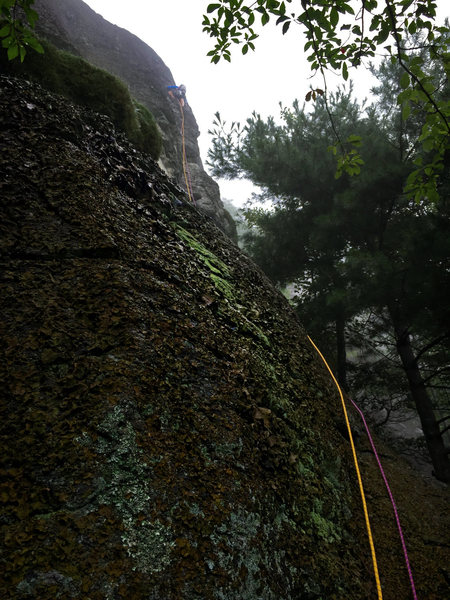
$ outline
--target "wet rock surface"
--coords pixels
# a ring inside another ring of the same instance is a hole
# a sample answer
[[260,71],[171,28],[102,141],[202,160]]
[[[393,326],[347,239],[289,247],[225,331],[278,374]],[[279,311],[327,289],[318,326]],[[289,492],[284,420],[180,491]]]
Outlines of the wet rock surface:
[[[115,75],[128,84],[131,94],[153,113],[161,130],[163,138],[163,150],[161,161],[167,173],[185,188],[182,160],[181,123],[180,107],[176,101],[169,99],[166,86],[175,84],[171,72],[154,50],[131,33],[107,21],[80,0],[36,0],[35,7],[39,15],[36,31],[58,47],[80,56],[95,65]],[[200,134],[196,120],[190,107],[186,105],[184,109],[185,121],[186,155],[191,176],[194,195],[197,206],[215,221],[222,230],[233,239],[237,239],[235,224],[222,204],[218,185],[204,170],[197,141]]]
[[[188,203],[182,191],[149,159],[135,151],[107,119],[75,107],[33,85],[4,77],[0,79],[1,174],[0,185],[0,277],[1,503],[0,597],[11,599],[187,599],[291,600],[376,598],[363,516],[338,398],[287,302],[258,270],[207,217]],[[433,505],[411,473],[398,467],[408,493],[406,530],[412,536],[420,588],[428,600],[445,597],[445,547],[441,533],[445,503],[439,489]],[[363,461],[376,528],[386,598],[408,598],[408,586],[392,516],[368,453]]]

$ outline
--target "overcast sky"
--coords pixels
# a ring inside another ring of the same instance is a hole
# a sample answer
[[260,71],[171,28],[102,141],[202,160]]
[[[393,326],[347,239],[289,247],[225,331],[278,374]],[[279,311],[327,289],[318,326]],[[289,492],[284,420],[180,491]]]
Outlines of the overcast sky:
[[[206,55],[213,46],[213,41],[202,30],[202,15],[206,10],[209,0],[84,0],[90,7],[109,21],[132,32],[154,49],[171,71],[176,83],[186,85],[188,101],[194,113],[201,133],[199,143],[202,159],[205,164],[209,141],[207,132],[211,127],[215,112],[219,111],[226,121],[244,121],[254,110],[264,116],[279,114],[279,101],[289,106],[295,98],[303,100],[310,86],[323,87],[319,78],[311,81],[309,67],[303,52],[304,39],[299,35],[300,29],[292,27],[284,37],[281,30],[270,24],[264,28],[264,35],[256,41],[256,51],[243,56],[237,45],[230,64],[222,60],[215,66]],[[238,182],[219,182],[222,196],[242,205],[250,192],[250,187]],[[368,73],[360,70],[355,78],[357,96],[363,98],[368,96],[373,81]],[[437,0],[442,12],[445,3],[449,14],[449,0]],[[329,87],[340,82],[330,76]]]

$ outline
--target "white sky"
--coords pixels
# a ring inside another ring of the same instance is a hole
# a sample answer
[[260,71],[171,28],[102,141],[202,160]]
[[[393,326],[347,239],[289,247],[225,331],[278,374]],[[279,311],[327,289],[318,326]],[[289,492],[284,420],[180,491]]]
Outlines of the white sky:
[[[111,22],[132,32],[149,45],[169,67],[177,85],[184,83],[187,88],[187,98],[197,120],[201,134],[199,140],[201,157],[205,164],[209,142],[207,131],[211,128],[216,110],[227,122],[236,121],[244,122],[253,110],[265,116],[279,114],[279,102],[289,106],[296,97],[302,101],[310,87],[323,87],[320,78],[311,80],[309,67],[303,51],[304,41],[300,35],[300,28],[291,27],[285,37],[281,33],[281,29],[270,24],[265,26],[262,37],[256,40],[256,51],[243,56],[238,45],[233,49],[231,63],[222,60],[215,66],[206,55],[213,47],[213,40],[202,32],[202,16],[211,0],[83,0],[95,11]],[[222,198],[232,199],[235,204],[242,204],[250,195],[253,186],[241,181],[235,182],[219,181]],[[372,81],[367,71],[358,70],[357,77],[349,76],[355,80],[357,95],[361,98],[368,97]],[[443,13],[450,13],[448,0],[436,0]],[[341,81],[330,78],[328,85],[332,87]],[[442,8],[445,2],[448,9]]]

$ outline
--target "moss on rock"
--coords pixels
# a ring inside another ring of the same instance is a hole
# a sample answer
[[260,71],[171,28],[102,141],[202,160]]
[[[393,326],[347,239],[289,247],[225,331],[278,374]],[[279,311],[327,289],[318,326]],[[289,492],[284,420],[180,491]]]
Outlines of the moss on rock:
[[119,79],[106,71],[95,66],[80,57],[58,49],[46,40],[41,40],[45,54],[29,53],[24,63],[8,61],[5,49],[0,49],[0,67],[3,72],[30,78],[52,92],[62,95],[72,102],[91,109],[95,112],[109,116],[113,122],[137,147],[157,160],[162,149],[162,138],[154,117],[146,107],[132,99],[126,85]]

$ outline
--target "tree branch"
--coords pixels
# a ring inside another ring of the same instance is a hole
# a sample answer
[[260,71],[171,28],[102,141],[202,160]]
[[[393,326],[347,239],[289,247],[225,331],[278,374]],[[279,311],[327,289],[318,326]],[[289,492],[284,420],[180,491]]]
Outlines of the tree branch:
[[438,425],[444,422],[449,419],[450,419],[450,415],[448,415],[438,420],[436,423]]
[[435,111],[440,117],[447,130],[450,132],[450,125],[446,117],[442,112],[430,93],[426,90],[420,79],[412,72],[404,62],[402,56],[401,38],[397,29],[396,16],[390,0],[385,0],[386,6],[388,10],[389,16],[391,22],[392,30],[397,50],[397,55],[400,65],[408,74],[411,78],[420,88],[428,100],[429,103],[434,107]]
[[324,85],[324,102],[326,111],[329,118],[332,129],[336,139],[344,155],[346,154],[346,151],[344,145],[335,125],[335,123],[329,107],[328,98],[328,92],[327,83],[324,66],[321,58],[317,41],[316,37],[314,33],[314,28],[310,18],[306,10],[305,9],[305,14],[307,18],[307,26],[310,32],[312,42],[317,59],[319,67],[322,77]]
[[450,365],[440,368],[436,369],[432,374],[423,379],[423,383],[426,383],[442,373],[450,370]]
[[426,385],[427,388],[431,389],[435,389],[450,390],[450,386],[440,385]]
[[445,339],[450,336],[450,332],[445,332],[445,333],[440,336],[439,336],[433,340],[421,349],[418,353],[415,358],[415,363],[417,363],[421,356],[424,354],[433,347],[435,346]]

